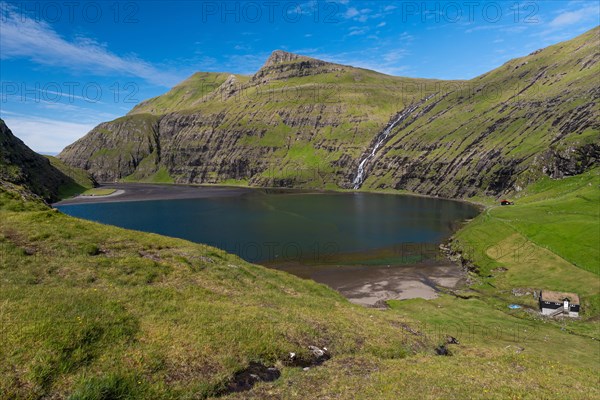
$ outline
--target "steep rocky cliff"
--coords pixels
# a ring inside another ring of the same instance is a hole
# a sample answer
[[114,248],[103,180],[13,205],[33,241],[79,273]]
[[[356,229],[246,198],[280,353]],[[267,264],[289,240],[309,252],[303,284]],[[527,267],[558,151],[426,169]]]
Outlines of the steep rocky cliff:
[[19,139],[15,137],[4,121],[0,119],[0,185],[8,184],[12,187],[15,185],[23,186],[47,201],[53,201],[58,199],[61,192],[67,190],[72,191],[74,187],[79,185],[73,178],[67,175],[57,168],[45,157],[34,152]]
[[[418,82],[434,82],[427,80],[415,80],[388,76],[365,70],[334,64],[277,51],[253,77],[223,74],[196,74],[164,95],[147,101],[134,108],[127,116],[98,126],[83,138],[66,148],[59,156],[64,162],[89,170],[99,181],[112,181],[133,175],[140,179],[148,178],[163,166],[177,183],[218,182],[229,179],[245,180],[257,184],[323,184],[314,180],[314,171],[319,167],[340,176],[329,177],[329,182],[344,181],[346,172],[343,166],[334,166],[333,161],[347,166],[360,155],[371,139],[405,99],[401,86]],[[419,94],[408,94],[409,101]]]
[[88,135],[93,140],[81,140],[63,150],[58,157],[68,164],[91,172],[95,179],[102,182],[113,181],[127,176],[133,173],[145,159],[147,164],[151,164],[150,173],[154,172],[161,156],[161,148],[158,136],[158,118],[148,114],[138,114],[120,118],[111,122],[103,123],[94,128]]
[[521,188],[544,174],[557,178],[578,173],[598,163],[600,129],[596,77],[599,71],[599,32],[598,27],[575,39],[543,49],[523,58],[512,60],[495,70],[469,81],[444,81],[400,78],[275,50],[260,70],[251,77],[227,74],[197,73],[164,95],[139,104],[125,117],[99,125],[86,136],[65,149],[59,156],[65,163],[86,169],[100,181],[153,179],[159,174],[180,183],[212,183],[237,181],[254,185],[352,188],[361,162],[364,175],[359,186],[366,189],[393,188],[449,197],[467,197],[479,194],[496,195]]

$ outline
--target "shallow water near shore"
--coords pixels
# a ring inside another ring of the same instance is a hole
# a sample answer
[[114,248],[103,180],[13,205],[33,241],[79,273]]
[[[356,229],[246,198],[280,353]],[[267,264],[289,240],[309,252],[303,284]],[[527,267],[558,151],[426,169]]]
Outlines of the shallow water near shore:
[[56,204],[59,210],[73,216],[126,228],[162,234],[214,246],[238,255],[246,260],[285,271],[329,285],[357,303],[372,304],[378,300],[418,297],[435,298],[436,285],[452,286],[461,280],[460,269],[440,257],[437,247],[467,219],[473,218],[479,211],[475,206],[462,202],[413,196],[364,193],[312,193],[304,191],[280,191],[211,187],[118,184],[106,186],[125,191],[121,195],[103,199],[77,199]]

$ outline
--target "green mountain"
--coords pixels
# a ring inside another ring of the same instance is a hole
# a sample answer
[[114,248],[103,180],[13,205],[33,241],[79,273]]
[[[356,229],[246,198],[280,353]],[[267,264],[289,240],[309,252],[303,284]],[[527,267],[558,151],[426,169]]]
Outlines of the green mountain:
[[53,157],[45,157],[34,152],[12,133],[3,120],[0,119],[0,184],[13,187],[18,186],[23,186],[35,194],[48,201],[55,201],[62,197],[80,192],[94,185],[94,182],[88,173],[73,167],[66,165],[61,161]]
[[600,125],[597,103],[600,93],[595,78],[598,72],[599,27],[574,39],[540,50],[525,57],[509,61],[498,69],[468,81],[442,81],[394,77],[363,69],[326,62],[277,50],[253,77],[199,72],[163,95],[143,102],[124,117],[99,125],[84,137],[66,148],[59,156],[65,163],[87,170],[99,181],[130,180],[173,181],[179,183],[231,183],[271,186],[383,189],[390,188],[451,197],[468,197],[481,194],[496,195],[521,188],[545,175],[560,177],[580,173],[598,162]]

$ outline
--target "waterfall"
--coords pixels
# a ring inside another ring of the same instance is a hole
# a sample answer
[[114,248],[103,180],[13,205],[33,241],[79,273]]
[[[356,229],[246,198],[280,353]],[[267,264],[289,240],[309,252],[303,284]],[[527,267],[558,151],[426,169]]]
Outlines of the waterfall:
[[353,189],[357,190],[361,187],[365,179],[364,174],[367,163],[372,159],[388,137],[393,128],[418,108],[419,106],[427,101],[435,95],[434,94],[427,97],[423,100],[407,108],[396,116],[387,126],[384,130],[377,135],[375,143],[371,151],[364,154],[361,159],[353,183]]

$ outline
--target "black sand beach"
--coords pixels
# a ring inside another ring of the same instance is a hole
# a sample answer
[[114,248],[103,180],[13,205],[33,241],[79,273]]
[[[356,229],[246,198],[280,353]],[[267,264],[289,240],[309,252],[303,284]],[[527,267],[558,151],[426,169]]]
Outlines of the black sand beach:
[[79,196],[54,203],[57,205],[68,205],[73,204],[135,201],[154,200],[164,200],[187,199],[232,196],[236,196],[251,192],[251,189],[231,187],[218,187],[186,185],[153,184],[131,183],[116,183],[114,184],[103,184],[100,188],[112,189],[116,189],[116,193],[105,196]]

